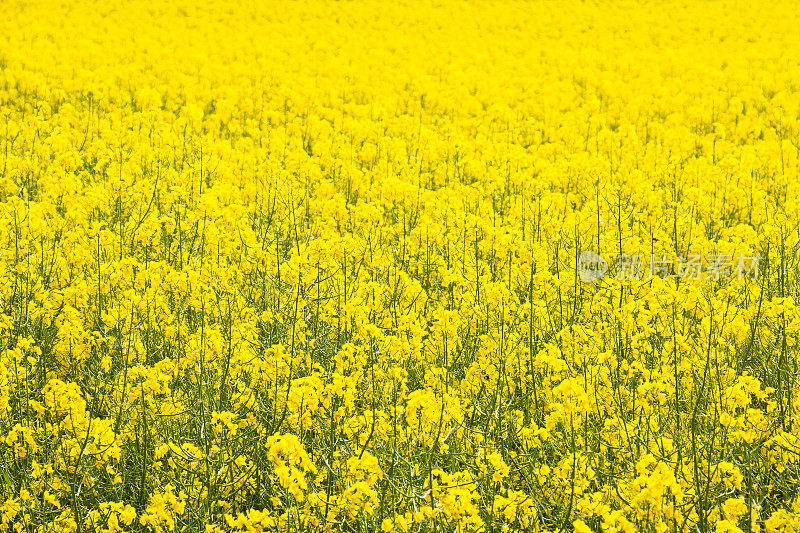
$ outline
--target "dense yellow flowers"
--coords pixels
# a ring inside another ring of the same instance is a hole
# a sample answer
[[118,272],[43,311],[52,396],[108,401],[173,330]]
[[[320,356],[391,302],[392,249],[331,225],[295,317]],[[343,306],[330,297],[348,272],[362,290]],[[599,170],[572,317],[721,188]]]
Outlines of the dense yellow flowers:
[[0,528],[6,531],[202,533],[279,531],[426,532],[800,532],[799,294],[800,184],[800,9],[792,2],[699,1],[499,2],[404,1],[290,2],[10,0],[0,7],[0,367]]

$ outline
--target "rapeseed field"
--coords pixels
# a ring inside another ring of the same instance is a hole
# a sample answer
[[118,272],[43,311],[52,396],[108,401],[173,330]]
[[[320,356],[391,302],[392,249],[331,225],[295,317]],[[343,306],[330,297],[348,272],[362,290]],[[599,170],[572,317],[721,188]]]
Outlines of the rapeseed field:
[[796,3],[734,0],[544,1],[359,0],[336,2],[6,0],[0,7],[0,522],[0,531],[42,533],[467,532],[781,532],[800,532],[799,271],[800,229],[800,9]]

